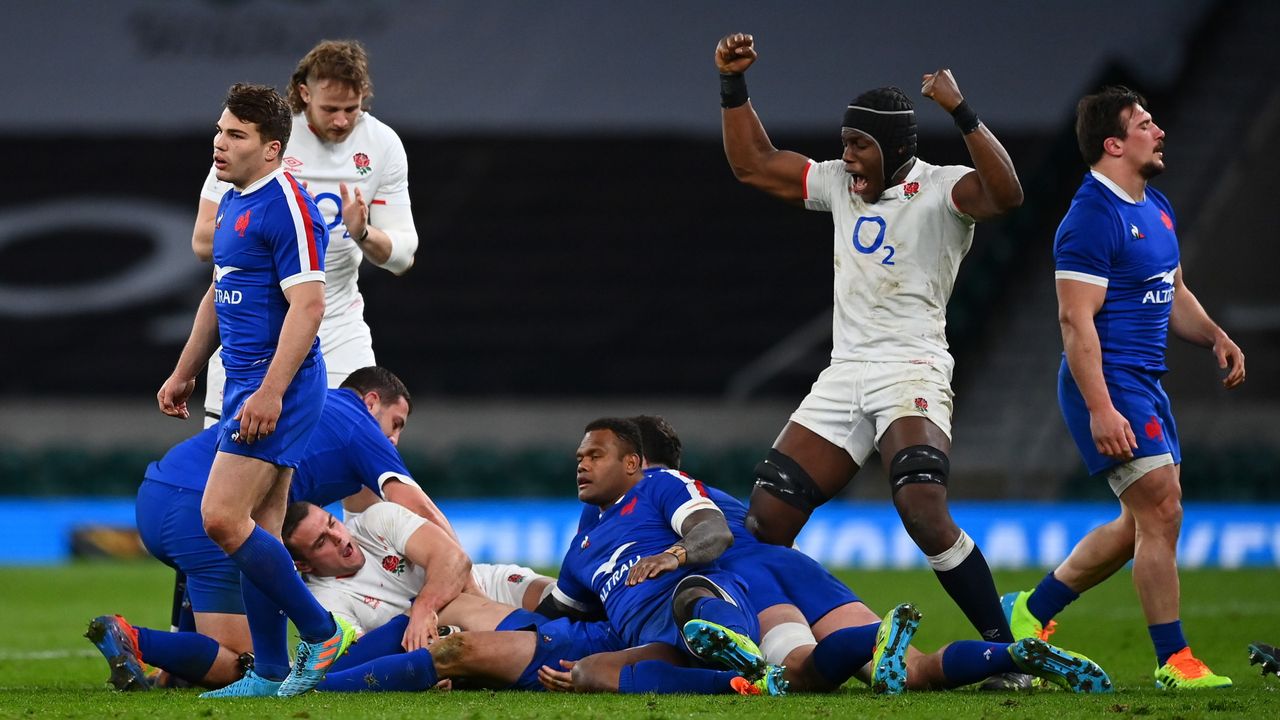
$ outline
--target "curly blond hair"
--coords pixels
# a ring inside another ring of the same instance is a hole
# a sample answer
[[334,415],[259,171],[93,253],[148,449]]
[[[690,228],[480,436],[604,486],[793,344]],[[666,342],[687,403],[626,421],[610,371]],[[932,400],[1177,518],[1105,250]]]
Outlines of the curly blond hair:
[[320,80],[335,80],[359,92],[362,97],[362,103],[366,108],[373,95],[373,86],[369,72],[367,52],[358,40],[323,40],[312,49],[299,62],[290,79],[288,94],[288,104],[295,114],[306,109],[299,90],[299,85]]

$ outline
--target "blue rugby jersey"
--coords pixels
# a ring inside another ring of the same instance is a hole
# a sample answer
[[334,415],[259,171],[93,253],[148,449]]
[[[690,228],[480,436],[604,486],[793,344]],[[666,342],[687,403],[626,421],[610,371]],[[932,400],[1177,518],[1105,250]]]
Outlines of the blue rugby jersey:
[[680,539],[679,527],[692,513],[704,509],[717,509],[701,483],[675,472],[651,469],[645,471],[643,478],[618,501],[600,514],[594,526],[576,536],[566,554],[553,592],[560,602],[584,610],[602,607],[612,627],[628,645],[634,644],[649,617],[656,612],[670,612],[669,602],[676,585],[683,576],[706,568],[682,567],[634,586],[627,586],[625,581],[631,567],[644,557],[661,553]]
[[[264,375],[276,349],[288,304],[282,291],[298,283],[324,280],[324,254],[329,240],[324,220],[307,191],[289,174],[280,169],[240,191],[233,189],[224,194],[216,214],[213,245],[215,306],[222,346],[221,356],[228,378],[259,378]],[[303,366],[313,363],[320,351],[318,340],[313,344]]]
[[1180,261],[1174,213],[1166,197],[1148,185],[1143,202],[1132,202],[1117,195],[1095,172],[1087,173],[1055,235],[1055,278],[1081,281],[1107,288],[1104,302],[1094,319],[1100,341],[1103,367],[1124,367],[1158,375],[1166,371],[1165,358],[1169,320],[1174,294],[1174,277]]
[[[323,506],[353,494],[367,486],[381,497],[381,483],[390,477],[413,482],[398,452],[382,432],[377,421],[354,391],[347,389],[330,389],[317,426],[311,436],[305,455],[294,474],[289,493],[290,502],[305,501]],[[159,460],[148,465],[145,476],[149,480],[203,492],[216,451],[218,429],[215,425],[173,447]]]

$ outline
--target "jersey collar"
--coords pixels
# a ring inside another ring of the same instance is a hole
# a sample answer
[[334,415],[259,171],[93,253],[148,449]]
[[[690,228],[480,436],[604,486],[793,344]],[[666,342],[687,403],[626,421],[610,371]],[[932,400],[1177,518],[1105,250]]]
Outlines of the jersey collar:
[[1124,190],[1111,180],[1101,173],[1091,168],[1090,173],[1095,179],[1106,187],[1121,200],[1132,205],[1138,205],[1142,201],[1131,198]]
[[902,196],[906,185],[917,179],[923,172],[923,163],[919,157],[915,157],[912,166],[907,175],[902,182],[885,189],[881,195],[881,199],[888,197],[897,197]]
[[272,182],[285,173],[283,167],[279,167],[274,171],[256,181],[239,193],[242,197],[250,194]]

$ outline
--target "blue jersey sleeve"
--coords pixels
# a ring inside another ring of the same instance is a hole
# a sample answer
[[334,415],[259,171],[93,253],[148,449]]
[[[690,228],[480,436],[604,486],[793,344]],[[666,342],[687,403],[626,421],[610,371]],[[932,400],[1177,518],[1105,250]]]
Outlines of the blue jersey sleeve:
[[1076,202],[1070,209],[1057,230],[1054,246],[1055,272],[1057,279],[1072,279],[1106,287],[1109,282],[1112,272],[1112,264],[1117,252],[1117,244],[1124,236],[1120,220],[1110,208],[1091,202]]
[[376,422],[362,423],[354,430],[350,446],[350,461],[361,484],[368,487],[381,497],[382,493],[382,484],[388,479],[395,478],[404,480],[415,484],[399,453],[382,432]]
[[645,482],[645,489],[654,505],[668,521],[673,531],[680,535],[683,523],[694,512],[704,509],[720,510],[710,498],[705,487],[698,481],[677,471],[666,470],[647,476]]
[[326,225],[312,198],[290,174],[284,173],[281,182],[282,191],[284,196],[281,211],[272,214],[271,222],[266,228],[266,236],[271,246],[275,266],[282,290],[305,281],[324,281],[324,257],[328,240]]

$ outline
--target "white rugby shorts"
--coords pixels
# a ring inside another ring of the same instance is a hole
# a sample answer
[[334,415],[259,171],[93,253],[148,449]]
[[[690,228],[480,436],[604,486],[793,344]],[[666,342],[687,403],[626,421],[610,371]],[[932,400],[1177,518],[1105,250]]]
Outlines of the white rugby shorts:
[[[371,331],[363,319],[333,327],[322,325],[319,333],[321,348],[327,371],[327,386],[332,389],[338,387],[355,370],[376,364],[372,348]],[[217,422],[215,418],[221,415],[224,385],[226,378],[220,355],[221,346],[209,360],[207,372],[207,386],[205,402],[205,428]]]
[[[483,594],[491,600],[518,608],[523,607],[524,594],[531,583],[541,579],[554,582],[554,578],[541,575],[526,567],[512,564],[472,564],[472,575]],[[544,594],[551,587],[550,583],[544,590]]]
[[891,423],[902,417],[921,417],[933,423],[950,438],[953,407],[953,393],[950,386],[950,372],[927,363],[834,361],[815,381],[810,391],[789,419],[846,451],[859,466],[863,465]]

